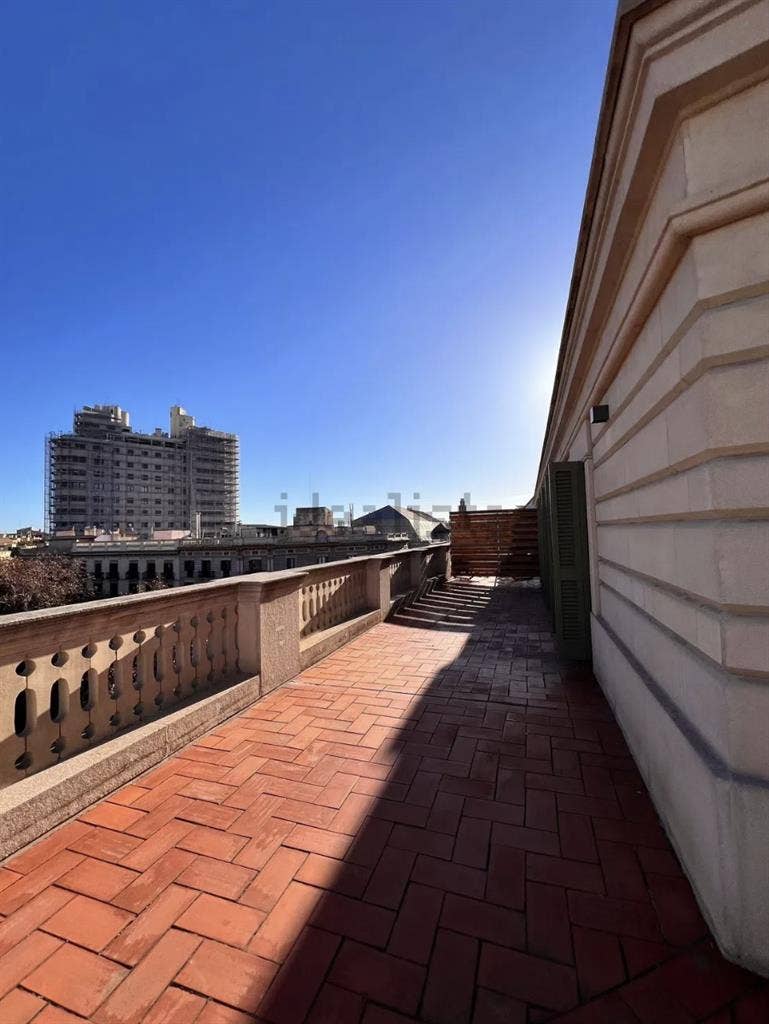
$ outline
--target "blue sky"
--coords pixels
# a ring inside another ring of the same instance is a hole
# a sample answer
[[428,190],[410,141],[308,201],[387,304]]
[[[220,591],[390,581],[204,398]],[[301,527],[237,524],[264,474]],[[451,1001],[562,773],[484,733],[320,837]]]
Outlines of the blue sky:
[[74,407],[95,402],[122,404],[138,428],[167,427],[168,406],[179,402],[206,424],[241,436],[241,508],[244,521],[276,520],[275,504],[308,504],[316,491],[322,504],[383,504],[391,491],[429,506],[455,504],[466,490],[478,504],[522,502],[531,494],[547,409],[613,22],[614,0],[423,2],[116,2],[4,3],[2,17],[0,332],[5,380],[0,407],[0,530],[42,521],[43,440],[47,430],[69,430]]

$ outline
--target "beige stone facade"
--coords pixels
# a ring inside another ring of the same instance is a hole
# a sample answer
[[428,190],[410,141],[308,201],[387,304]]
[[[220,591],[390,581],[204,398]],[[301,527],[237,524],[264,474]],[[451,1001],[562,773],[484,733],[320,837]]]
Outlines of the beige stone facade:
[[[717,939],[728,957],[769,974],[769,2],[675,0],[621,5],[609,68],[538,484],[552,461],[585,461],[587,497],[594,667],[614,709]],[[609,406],[608,421],[591,425],[591,407]]]

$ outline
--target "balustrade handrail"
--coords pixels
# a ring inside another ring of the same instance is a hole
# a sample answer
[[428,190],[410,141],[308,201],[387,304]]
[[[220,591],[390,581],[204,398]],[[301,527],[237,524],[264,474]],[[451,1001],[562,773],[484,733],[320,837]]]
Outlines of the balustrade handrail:
[[[188,701],[207,695],[211,690],[257,677],[262,693],[285,681],[328,651],[324,645],[345,642],[333,628],[354,621],[354,629],[364,629],[386,617],[393,605],[437,576],[450,573],[450,543],[442,542],[277,571],[251,573],[188,585],[0,616],[0,784],[39,770]],[[397,587],[393,587],[393,568],[397,568]]]
[[45,621],[73,616],[87,615],[89,612],[106,609],[117,611],[127,606],[135,606],[145,603],[161,603],[217,588],[228,588],[255,581],[267,585],[312,573],[363,562],[382,561],[405,558],[413,552],[450,548],[450,542],[436,542],[430,544],[401,550],[360,556],[282,570],[249,573],[193,584],[183,585],[142,593],[100,598],[71,604],[0,615],[0,645],[4,632],[17,624],[25,625],[34,621]]

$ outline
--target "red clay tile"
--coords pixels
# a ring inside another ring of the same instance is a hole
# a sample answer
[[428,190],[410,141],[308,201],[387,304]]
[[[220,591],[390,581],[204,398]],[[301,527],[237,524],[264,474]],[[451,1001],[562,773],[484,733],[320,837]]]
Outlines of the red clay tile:
[[307,1019],[308,1024],[358,1024],[362,1015],[364,1002],[359,994],[350,992],[337,986],[326,983],[319,992],[311,1012]]
[[486,873],[480,869],[462,864],[442,861],[425,855],[419,855],[416,862],[412,875],[414,881],[433,886],[448,892],[481,898],[484,894],[486,879]]
[[103,958],[72,945],[59,944],[59,948],[40,966],[24,979],[24,986],[47,999],[83,1016],[91,1015],[118,985],[126,974],[125,969]]
[[557,835],[547,831],[494,822],[492,829],[491,843],[513,847],[523,850],[556,856],[560,855],[560,847]]
[[309,920],[322,894],[319,890],[297,882],[291,882],[279,899],[260,927],[249,946],[250,951],[275,962],[282,962],[288,955],[295,940]]
[[45,931],[95,952],[103,950],[133,919],[133,915],[109,905],[82,895],[76,895],[41,926]]
[[[266,913],[270,911],[284,890],[305,862],[307,855],[300,851],[284,848],[279,848],[240,897],[241,902]],[[340,862],[336,862],[338,871],[342,866]]]
[[284,841],[284,845],[309,852],[313,852],[339,859],[343,858],[351,844],[352,840],[350,836],[304,825],[295,825]]
[[199,1016],[205,1005],[205,1001],[202,997],[172,986],[166,989],[143,1018],[142,1024],[190,1024],[190,1022],[199,1020]]
[[410,876],[416,856],[411,850],[387,847],[384,851],[372,875],[365,892],[365,901],[394,909],[399,906]]
[[372,868],[376,865],[388,841],[394,827],[390,821],[377,819],[369,819],[350,847],[345,858],[350,863]]
[[400,849],[423,853],[449,860],[452,856],[453,840],[451,836],[425,828],[419,828],[403,825],[395,825],[390,835],[388,842],[390,846]]
[[527,828],[541,829],[556,832],[558,827],[557,820],[555,797],[553,793],[545,790],[527,789],[526,794],[525,817],[525,824]]
[[277,965],[251,953],[235,949],[211,940],[204,940],[177,976],[177,984],[247,1012],[253,1013],[266,992],[277,970]]
[[663,978],[658,971],[653,971],[622,987],[618,993],[625,1003],[643,1024],[652,1024],[656,1021],[663,1021],[667,1024],[694,1024],[695,1019],[681,1003],[666,989]]
[[[54,960],[62,949],[87,957],[108,942],[99,963],[123,973],[120,963],[135,969],[91,1016],[141,1017],[143,1024],[298,1024],[403,1024],[416,1016],[425,1021],[459,1020],[474,1024],[546,1024],[637,1024],[665,1017],[714,1024],[756,1024],[769,1014],[761,980],[724,962],[707,937],[695,903],[606,703],[587,669],[560,665],[552,653],[544,620],[508,623],[496,616],[468,633],[399,626],[396,619],[363,635],[69,825],[55,831],[0,871],[0,959],[0,975],[16,994],[13,969],[48,977],[47,966],[19,963],[30,950],[26,933],[37,927]],[[57,885],[92,873],[105,897],[112,871],[127,871],[128,882],[110,906]],[[467,605],[468,594],[487,594],[482,586],[462,584],[429,597],[426,606]],[[200,943],[174,982],[174,944]],[[42,1007],[33,1024],[57,1017],[80,1020],[59,1005]],[[498,587],[491,607],[522,596]],[[673,943],[687,944],[686,954],[676,956]],[[142,911],[134,921],[122,905]],[[62,948],[49,929],[71,943]],[[577,1009],[577,976],[584,1004]],[[480,978],[473,972],[479,946]]]
[[528,951],[535,955],[569,964],[573,963],[571,932],[565,891],[559,887],[532,882],[526,884],[526,914]]
[[431,808],[427,823],[427,827],[433,831],[444,832],[450,835],[454,835],[458,828],[464,800],[461,796],[439,791]]
[[233,827],[239,821],[243,813],[240,809],[214,804],[199,800],[188,800],[187,806],[174,815],[182,820],[224,830],[231,830],[241,835],[238,829]]
[[20,941],[55,914],[58,910],[74,898],[74,894],[65,890],[52,887],[44,890],[35,896],[31,900],[0,923],[0,958],[15,947]]
[[438,1024],[469,1024],[471,1019],[477,958],[480,943],[473,938],[439,928],[437,934],[433,954],[431,958],[423,997],[422,1014],[426,1020]]
[[478,988],[476,994],[475,1009],[473,1017],[473,1024],[527,1024],[527,1008],[525,1003],[488,989]]
[[12,884],[0,894],[0,914],[10,915],[26,905],[29,901],[83,861],[84,857],[66,850],[62,850]]
[[425,973],[424,969],[415,964],[346,939],[330,972],[329,981],[359,993],[375,1001],[405,1013],[414,1013],[419,1002]]
[[181,849],[223,860],[232,861],[239,852],[247,843],[247,838],[205,826],[193,825],[190,830],[175,844]]
[[94,1017],[95,1024],[143,1024],[150,1009],[197,948],[200,942],[199,937],[172,929],[164,935],[140,963],[113,992]]
[[[311,926],[303,931],[293,953],[284,963],[258,1009],[258,1014],[265,1017],[274,1024],[303,1024],[323,982],[341,941],[338,936]],[[348,993],[347,1007],[355,997],[352,993]],[[338,1010],[342,1008],[338,999],[335,1004]],[[340,1018],[335,1018],[334,1024],[340,1024]]]
[[341,861],[318,854],[310,853],[296,874],[296,880],[320,888],[339,892],[349,896],[362,897],[372,872],[368,868],[345,861]]
[[621,900],[578,892],[569,892],[568,897],[570,918],[573,923],[598,930],[653,941],[660,941],[662,937],[654,910],[649,904],[633,901]]
[[176,919],[176,927],[194,932],[201,936],[217,940],[235,946],[245,946],[249,941],[266,916],[264,912],[207,894],[203,893]]
[[0,961],[0,996],[4,996],[29,976],[32,971],[40,964],[49,958],[58,949],[63,945],[60,941],[39,931],[33,931],[10,950]]
[[[255,1018],[251,1015],[214,1001],[209,1001],[196,1019],[194,1024],[254,1024]],[[186,1020],[181,1024],[187,1024]]]
[[137,873],[117,865],[91,858],[82,858],[78,864],[56,881],[58,885],[76,892],[102,900],[111,900],[137,878]]
[[141,912],[169,885],[179,877],[195,860],[195,855],[178,849],[171,849],[154,862],[151,867],[136,878],[112,900],[113,904],[134,913]]
[[463,816],[458,829],[454,846],[453,861],[471,867],[485,869],[488,861],[491,830],[491,822],[485,820]]
[[21,873],[4,868],[0,868],[0,892],[1,892],[10,885],[19,880],[23,877]]
[[79,820],[86,823],[122,832],[141,821],[145,816],[145,812],[129,807],[125,807],[111,803],[105,802],[96,805],[81,814]]
[[70,1013],[60,1007],[47,1004],[45,1007],[35,1019],[35,1024],[82,1024],[83,1018]]
[[193,890],[171,885],[161,893],[157,899],[117,936],[105,951],[106,955],[122,963],[135,965],[155,943],[169,930],[176,920],[196,898],[197,893]]
[[656,910],[664,937],[671,945],[686,946],[707,935],[707,928],[702,917],[688,881],[683,877],[656,875],[649,873],[647,877],[651,898]]
[[487,876],[485,897],[488,901],[515,909],[524,908],[525,856],[523,851],[509,847],[492,844],[490,851],[489,868]]
[[149,868],[164,854],[171,849],[187,835],[195,826],[186,822],[175,820],[170,820],[161,825],[144,840],[140,840],[139,845],[128,854],[121,862],[123,866],[142,872]]
[[[5,869],[18,874],[27,874],[43,866],[56,854],[69,847],[89,831],[88,826],[79,821],[71,821],[22,851],[6,862]],[[7,884],[0,885],[0,890],[7,888]]]
[[625,980],[625,973],[619,940],[612,934],[574,927],[573,932],[574,951],[580,992],[583,1000],[587,1001],[608,990],[622,984]]
[[294,826],[289,822],[273,818],[269,818],[265,823],[260,833],[246,843],[234,859],[235,863],[260,871],[291,832],[299,826]]
[[720,955],[713,942],[709,940],[698,948],[663,964],[655,973],[659,975],[667,991],[698,1019],[711,1014],[757,983],[756,978],[741,968],[727,961]]
[[141,844],[141,840],[128,834],[94,826],[87,826],[87,831],[81,836],[68,844],[69,849],[96,859],[104,860],[113,863],[119,863]]
[[375,946],[384,947],[387,943],[395,916],[393,911],[332,892],[324,894],[313,913],[311,919],[312,924],[327,931]]
[[237,899],[254,877],[254,871],[239,865],[202,856],[196,856],[177,878],[179,884],[231,899]]
[[394,926],[388,948],[394,956],[409,959],[421,964],[427,964],[443,903],[443,893],[433,888],[412,883],[408,887]]
[[561,858],[529,853],[526,858],[527,866],[526,871],[528,880],[551,884],[587,892],[602,894],[604,890],[603,876],[598,866],[580,861],[573,861]]
[[16,988],[7,993],[0,1001],[0,1020],[5,1024],[26,1024],[47,1005],[42,1000],[28,992]]
[[577,1004],[578,998],[575,971],[571,968],[550,962],[533,956],[485,943],[482,946],[478,974],[478,980],[481,985],[523,1001],[554,1010],[566,1011]]
[[525,921],[522,913],[479,900],[448,893],[445,898],[440,922],[443,927],[494,943],[521,949],[525,948]]

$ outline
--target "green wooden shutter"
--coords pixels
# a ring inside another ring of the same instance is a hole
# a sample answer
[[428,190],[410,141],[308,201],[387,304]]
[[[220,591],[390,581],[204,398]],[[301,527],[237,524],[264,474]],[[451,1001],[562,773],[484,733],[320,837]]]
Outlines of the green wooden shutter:
[[550,533],[549,553],[550,559],[550,594],[557,644],[560,653],[565,657],[577,660],[587,660],[591,657],[589,568],[584,473],[584,462],[554,462],[548,467],[547,498]]
[[552,573],[550,549],[549,496],[547,473],[538,498],[538,542],[540,575],[543,597],[546,605],[551,612],[553,608],[552,587]]

